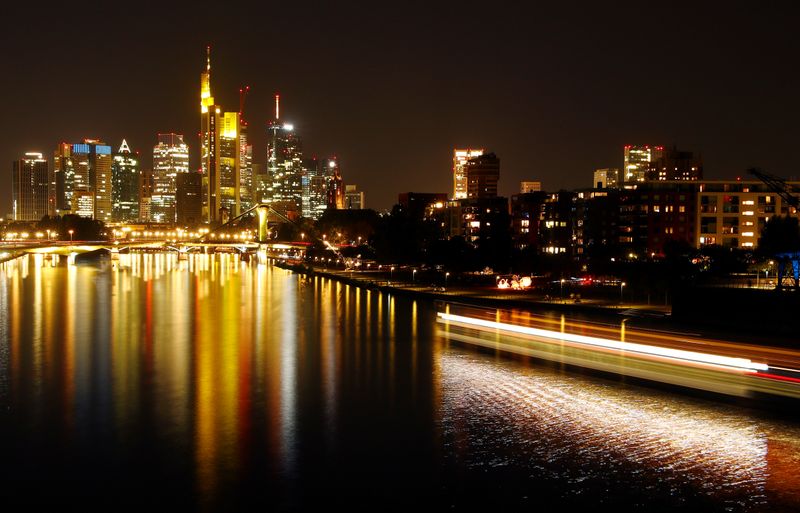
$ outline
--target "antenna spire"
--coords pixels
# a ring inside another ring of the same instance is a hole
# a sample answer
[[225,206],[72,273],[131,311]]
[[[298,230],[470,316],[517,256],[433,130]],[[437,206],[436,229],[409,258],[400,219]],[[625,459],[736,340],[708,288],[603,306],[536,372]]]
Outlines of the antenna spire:
[[211,47],[209,44],[207,47],[207,70],[209,73],[211,68],[210,59],[210,53]]
[[276,93],[275,98],[275,119],[279,121],[280,101],[280,95]]

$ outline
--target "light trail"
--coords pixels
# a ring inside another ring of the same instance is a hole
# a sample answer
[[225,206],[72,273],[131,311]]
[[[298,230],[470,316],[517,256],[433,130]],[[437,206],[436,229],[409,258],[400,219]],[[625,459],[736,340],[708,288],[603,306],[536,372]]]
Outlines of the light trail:
[[630,342],[625,342],[589,336],[517,325],[458,315],[439,312],[438,317],[446,321],[459,323],[468,326],[492,329],[562,341],[567,341],[583,346],[589,346],[616,350],[627,353],[634,353],[662,358],[674,361],[683,362],[701,363],[718,367],[729,370],[742,371],[754,373],[758,371],[769,371],[768,365],[761,363],[757,363],[745,358],[731,357],[699,352],[682,350]]

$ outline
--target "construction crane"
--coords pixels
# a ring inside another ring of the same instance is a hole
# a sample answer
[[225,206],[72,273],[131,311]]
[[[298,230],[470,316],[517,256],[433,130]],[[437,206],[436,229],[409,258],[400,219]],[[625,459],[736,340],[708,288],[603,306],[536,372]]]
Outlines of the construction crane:
[[[800,251],[785,251],[774,255],[778,263],[777,290],[784,288],[784,280],[789,281],[791,286],[797,290],[800,289]],[[755,176],[781,197],[783,201],[796,209],[800,209],[800,197],[794,194],[795,189],[782,178],[765,172],[758,168],[750,168],[747,173]]]
[[758,168],[748,169],[748,173],[755,176],[781,197],[783,201],[790,205],[796,209],[800,209],[800,198],[794,194],[793,195],[794,189],[791,185],[787,184],[785,179],[768,173]]

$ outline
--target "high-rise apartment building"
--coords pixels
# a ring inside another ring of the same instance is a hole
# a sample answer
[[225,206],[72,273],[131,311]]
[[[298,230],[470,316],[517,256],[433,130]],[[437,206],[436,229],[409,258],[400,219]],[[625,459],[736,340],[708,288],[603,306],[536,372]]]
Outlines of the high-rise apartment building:
[[49,170],[48,162],[41,153],[28,152],[20,159],[13,162],[12,187],[13,215],[15,221],[38,221],[44,216],[53,214],[55,210],[54,198],[50,195],[52,176]]
[[111,167],[113,158],[111,147],[98,140],[90,139],[85,139],[83,143],[73,144],[70,151],[73,170],[71,208],[72,213],[85,217],[89,217],[105,222],[110,222],[112,218],[112,176]]
[[602,168],[594,170],[593,179],[593,183],[592,187],[598,189],[615,189],[620,188],[620,173],[618,168]]
[[642,146],[626,145],[624,148],[624,183],[626,186],[645,181],[647,178],[647,173],[652,163],[660,158],[663,154],[663,146]]
[[492,198],[497,197],[497,188],[499,179],[500,167],[500,159],[493,153],[488,153],[469,159],[463,166],[465,174],[467,178],[467,198]]
[[189,149],[181,134],[168,133],[166,134],[158,134],[158,141],[153,150],[153,161],[152,192],[150,202],[150,213],[149,220],[154,222],[171,223],[176,222],[176,209],[177,175],[189,172]]
[[468,197],[468,185],[466,173],[464,167],[468,160],[479,156],[484,153],[484,149],[454,149],[453,174],[454,186],[453,199],[463,199]]
[[124,138],[118,151],[113,155],[112,170],[112,220],[118,222],[139,221],[139,212],[141,181],[141,171],[139,165],[138,155],[131,151]]

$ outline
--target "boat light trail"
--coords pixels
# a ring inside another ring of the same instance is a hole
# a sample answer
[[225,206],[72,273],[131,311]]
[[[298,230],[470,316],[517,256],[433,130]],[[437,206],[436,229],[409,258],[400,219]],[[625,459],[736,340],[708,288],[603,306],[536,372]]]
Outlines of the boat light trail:
[[770,370],[767,364],[753,362],[748,359],[710,354],[636,343],[618,341],[589,336],[504,323],[440,312],[437,316],[446,321],[453,322],[469,326],[499,330],[561,341],[568,341],[579,345],[597,347],[664,358],[677,361],[708,364],[738,371],[756,372]]

